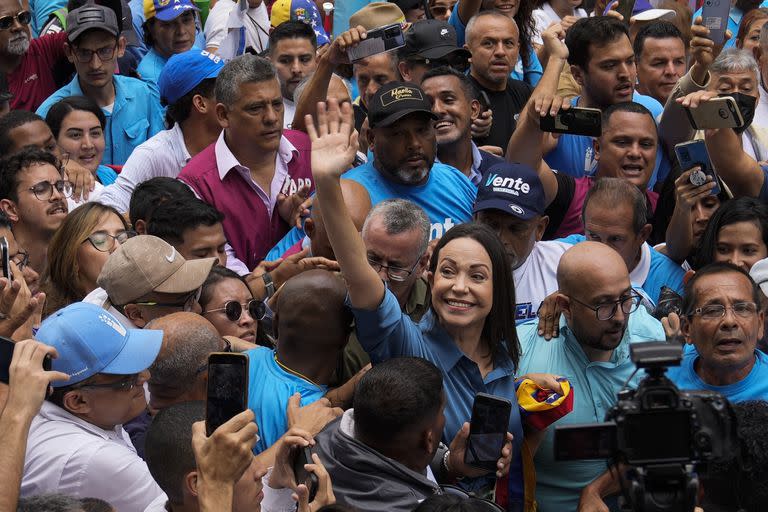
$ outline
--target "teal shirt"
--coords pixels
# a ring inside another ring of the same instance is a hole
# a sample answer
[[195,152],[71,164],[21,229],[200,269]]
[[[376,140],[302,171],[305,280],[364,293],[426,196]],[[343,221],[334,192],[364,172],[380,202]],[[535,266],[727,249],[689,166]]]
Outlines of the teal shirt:
[[[113,78],[116,94],[115,101],[111,112],[102,109],[106,117],[106,126],[104,131],[106,147],[102,160],[103,165],[123,165],[135,148],[165,128],[164,121],[164,109],[160,106],[158,90],[155,86],[134,78],[114,74]],[[54,93],[38,108],[37,114],[45,118],[52,105],[69,96],[84,96],[77,74],[71,82]]]
[[[617,402],[617,393],[635,370],[635,366],[630,357],[629,347],[631,343],[665,340],[664,332],[660,322],[651,316],[645,308],[641,307],[631,315],[624,337],[608,362],[590,362],[573,333],[561,316],[559,337],[547,341],[537,334],[537,319],[518,325],[517,330],[522,352],[518,374],[542,372],[564,376],[569,380],[574,394],[573,411],[549,427],[534,459],[537,476],[536,496],[539,512],[553,512],[576,511],[582,488],[606,470],[606,461],[587,460],[557,463],[554,459],[554,431],[556,426],[583,423],[604,422],[607,411]],[[629,384],[635,387],[645,374],[635,374]]]

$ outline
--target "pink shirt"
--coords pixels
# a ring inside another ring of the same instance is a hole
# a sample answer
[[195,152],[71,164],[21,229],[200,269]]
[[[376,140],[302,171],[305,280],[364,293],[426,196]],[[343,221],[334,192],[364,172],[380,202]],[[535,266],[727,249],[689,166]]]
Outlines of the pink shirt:
[[308,136],[300,131],[284,130],[276,157],[275,173],[268,193],[251,178],[249,169],[240,164],[227,146],[222,133],[216,142],[191,159],[182,171],[178,178],[190,186],[199,197],[225,214],[223,225],[228,242],[233,247],[236,257],[253,270],[268,252],[289,230],[288,224],[281,219],[275,207],[279,193],[290,195],[306,184],[314,191],[314,184],[312,179],[310,153],[311,146]]

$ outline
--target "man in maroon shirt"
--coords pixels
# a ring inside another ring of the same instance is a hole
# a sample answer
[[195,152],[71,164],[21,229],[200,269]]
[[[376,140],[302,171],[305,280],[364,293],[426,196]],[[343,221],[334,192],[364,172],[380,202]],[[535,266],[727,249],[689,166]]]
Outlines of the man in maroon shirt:
[[63,46],[68,34],[63,32],[35,39],[31,38],[30,25],[31,16],[26,0],[22,3],[18,0],[0,0],[0,72],[6,73],[9,89],[13,96],[10,100],[10,109],[35,111],[44,100],[58,89],[61,84],[57,84],[54,69],[67,62],[64,53]]

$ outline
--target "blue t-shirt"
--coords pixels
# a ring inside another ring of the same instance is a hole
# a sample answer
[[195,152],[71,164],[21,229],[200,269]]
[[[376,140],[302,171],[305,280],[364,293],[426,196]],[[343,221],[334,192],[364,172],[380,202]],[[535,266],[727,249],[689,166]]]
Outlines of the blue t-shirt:
[[109,167],[100,164],[96,171],[96,176],[101,184],[105,186],[109,185],[115,182],[118,176],[116,171]]
[[[683,280],[685,273],[681,266],[645,243],[641,250],[641,259],[634,269],[630,269],[630,277],[634,285],[639,285],[653,302],[657,303],[660,295],[662,286],[667,286],[681,295],[684,290]],[[585,235],[574,234],[558,240],[558,241],[575,245],[586,240]]]
[[158,84],[160,74],[168,59],[159,54],[154,48],[150,48],[137,67],[137,71],[143,80],[156,85]]
[[[642,307],[629,316],[628,324],[623,338],[608,362],[590,362],[571,329],[566,325],[565,318],[561,317],[558,337],[548,341],[537,334],[537,319],[516,326],[522,352],[518,374],[535,373],[551,373],[566,377],[570,382],[574,396],[572,411],[549,427],[535,455],[535,462],[537,477],[536,494],[539,512],[555,512],[576,511],[581,489],[606,470],[606,460],[588,460],[561,462],[554,460],[554,430],[558,426],[586,423],[604,422],[607,411],[617,402],[617,394],[636,369],[630,357],[630,345],[664,339],[664,332],[660,322],[654,318]],[[643,376],[635,373],[629,382],[632,387],[636,386]]]
[[327,387],[315,385],[304,379],[286,371],[279,366],[275,359],[275,351],[264,347],[258,347],[245,352],[249,359],[248,406],[254,413],[260,439],[254,447],[254,453],[259,454],[271,446],[288,430],[287,417],[286,411],[290,397],[297,393],[301,394],[301,406],[308,405],[322,398],[327,391]]
[[[543,74],[543,68],[533,47],[529,44],[529,62],[527,66],[524,66],[522,57],[518,55],[518,61],[510,76],[513,79],[524,81],[534,87],[538,84]],[[448,21],[455,29],[457,34],[457,46],[462,47],[466,41],[466,25],[460,18],[458,14],[458,9],[459,1],[454,6],[452,13]]]
[[755,350],[755,364],[749,374],[742,380],[732,384],[723,386],[716,386],[705,383],[695,371],[694,365],[699,355],[694,345],[686,345],[683,354],[683,359],[679,367],[670,367],[667,372],[668,377],[682,390],[707,390],[722,393],[730,402],[739,402],[751,400],[768,400],[768,356],[760,350]]
[[[553,170],[575,177],[591,176],[596,172],[597,162],[594,157],[593,138],[579,135],[564,134],[559,137],[558,146],[543,157],[545,161]],[[655,165],[652,176],[647,187],[651,190],[657,181],[663,181],[671,170],[671,165],[659,142]],[[663,107],[656,99],[634,92],[633,101],[646,107],[657,121],[663,111]],[[571,100],[571,106],[577,106],[580,95]]]
[[342,178],[356,181],[365,187],[369,194],[372,206],[384,200],[398,198],[410,200],[423,208],[432,223],[430,239],[440,238],[450,227],[469,221],[472,215],[472,209],[477,190],[470,180],[456,168],[436,162],[432,166],[427,182],[422,185],[415,186],[396,183],[385,178],[374,166],[372,161],[343,173]]

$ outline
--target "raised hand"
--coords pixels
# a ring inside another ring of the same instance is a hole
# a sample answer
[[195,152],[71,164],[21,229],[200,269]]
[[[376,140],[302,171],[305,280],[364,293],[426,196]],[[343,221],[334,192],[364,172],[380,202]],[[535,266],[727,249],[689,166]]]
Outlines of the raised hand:
[[346,102],[340,109],[337,100],[331,99],[328,103],[322,102],[318,103],[317,114],[317,127],[311,115],[305,115],[305,121],[312,146],[312,154],[311,161],[313,175],[316,181],[326,177],[334,177],[338,179],[353,163],[358,146],[357,135],[354,129],[354,117],[351,105]]

